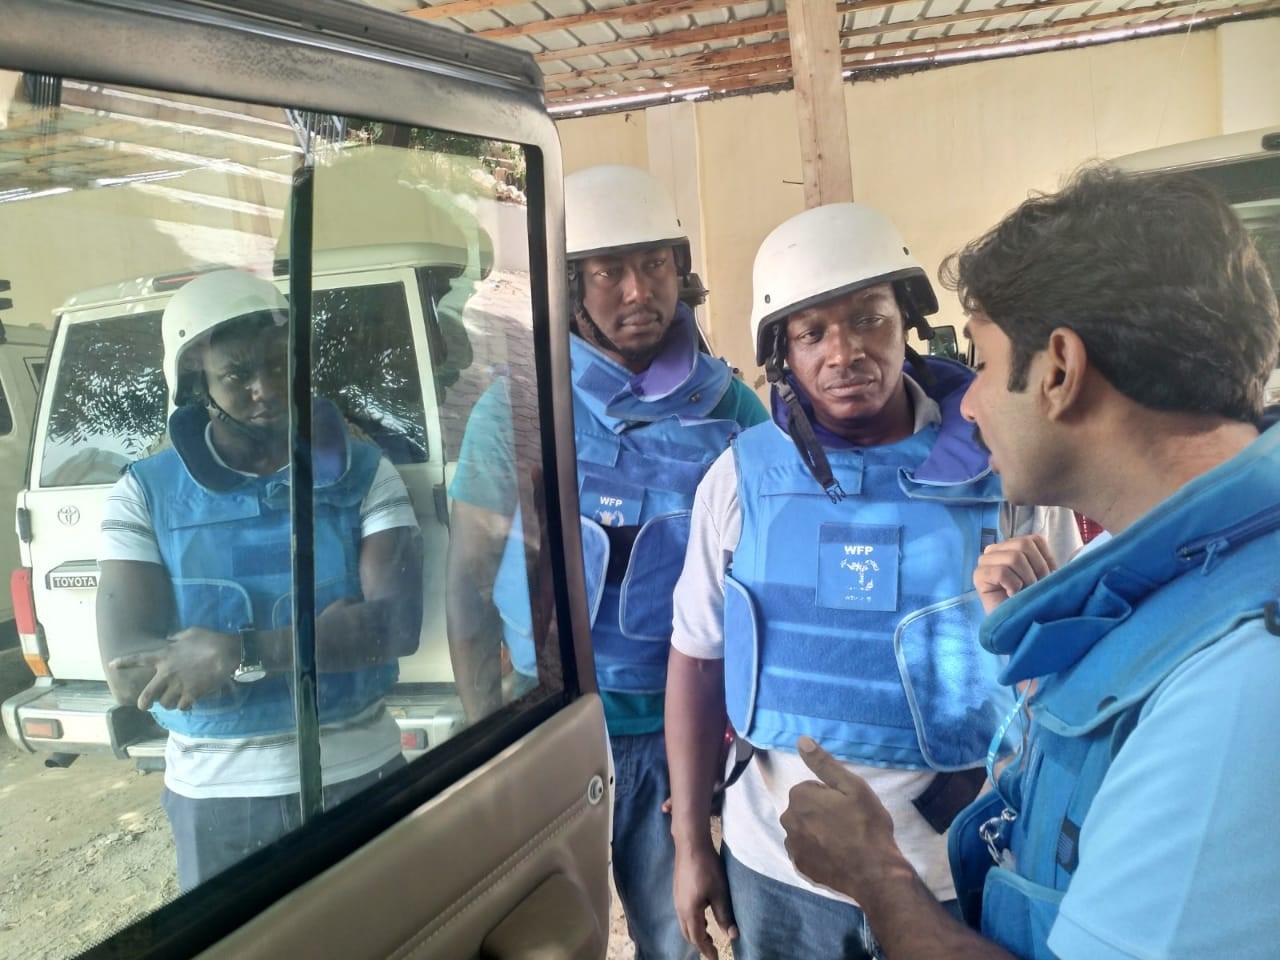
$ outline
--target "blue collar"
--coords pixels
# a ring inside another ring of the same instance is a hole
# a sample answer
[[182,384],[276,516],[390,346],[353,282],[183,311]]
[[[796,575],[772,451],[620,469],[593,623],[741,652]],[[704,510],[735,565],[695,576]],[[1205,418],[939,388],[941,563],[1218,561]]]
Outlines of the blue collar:
[[[169,418],[169,431],[172,445],[195,483],[214,493],[226,492],[253,481],[240,473],[227,467],[214,458],[205,439],[205,431],[210,421],[204,408],[188,405],[176,408]],[[316,397],[313,401],[313,427],[312,464],[315,487],[322,488],[338,482],[346,473],[350,466],[349,440],[341,414],[337,407],[327,400]]]
[[990,651],[1011,656],[1000,678],[1008,683],[1059,673],[1079,662],[1105,635],[1125,621],[1143,599],[1180,576],[1198,568],[1207,573],[1230,551],[1280,526],[1280,428],[1269,429],[1235,457],[1190,482],[1108,542],[1061,567],[1054,575],[1027,588],[997,607],[982,624],[981,643]]
[[[919,384],[928,397],[938,403],[942,421],[937,427],[937,435],[928,457],[913,471],[908,474],[909,480],[928,485],[950,485],[970,482],[989,473],[989,453],[977,442],[974,426],[960,415],[960,402],[974,376],[968,368],[958,362],[936,357],[924,357],[924,362],[933,376],[933,384]],[[855,449],[855,445],[819,424],[814,415],[812,402],[792,375],[788,373],[788,380],[795,391],[820,443],[829,451]],[[771,411],[775,423],[788,434],[788,412],[785,404],[779,399],[776,389],[771,389]],[[911,373],[910,366],[904,368],[905,373]]]
[[683,304],[679,304],[670,330],[659,354],[645,371],[635,374],[577,335],[570,336],[572,374],[576,393],[598,419],[616,433],[638,424],[654,422],[671,417],[690,419],[706,418],[717,406],[729,388],[732,375],[727,365],[700,352],[697,347],[697,331],[692,312]]

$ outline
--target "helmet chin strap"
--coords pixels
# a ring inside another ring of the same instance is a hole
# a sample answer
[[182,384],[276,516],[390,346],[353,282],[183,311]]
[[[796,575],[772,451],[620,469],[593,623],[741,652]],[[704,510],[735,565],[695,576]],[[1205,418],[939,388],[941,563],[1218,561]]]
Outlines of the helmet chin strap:
[[[907,331],[914,328],[921,339],[927,342],[933,340],[934,332],[905,283],[894,283],[894,289],[900,308],[905,318]],[[926,387],[933,387],[936,383],[936,378],[919,353],[908,344],[904,346],[906,358],[922,385]]]
[[212,411],[215,419],[228,426],[243,439],[247,441],[256,448],[266,448],[273,438],[273,433],[270,429],[246,423],[235,418],[223,409],[211,396],[207,396],[205,400],[207,408]]
[[805,466],[833,503],[840,503],[847,495],[834,477],[829,460],[821,443],[818,439],[795,391],[786,378],[784,366],[786,327],[778,323],[774,328],[774,344],[765,364],[767,380],[774,386],[788,410],[788,432]]
[[625,357],[626,355],[603,331],[592,319],[584,304],[579,302],[575,315],[575,319],[580,319],[581,323],[575,323],[574,327],[585,327],[585,330],[579,328],[580,335],[585,334],[584,338],[592,341],[598,346],[612,353]]

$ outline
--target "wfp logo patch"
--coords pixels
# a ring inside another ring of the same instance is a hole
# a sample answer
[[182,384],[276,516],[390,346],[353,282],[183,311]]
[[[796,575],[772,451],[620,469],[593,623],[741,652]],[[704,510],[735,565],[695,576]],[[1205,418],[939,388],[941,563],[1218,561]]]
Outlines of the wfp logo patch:
[[817,597],[820,606],[840,610],[895,611],[898,605],[901,527],[895,525],[848,524],[826,523],[819,530],[819,544]]

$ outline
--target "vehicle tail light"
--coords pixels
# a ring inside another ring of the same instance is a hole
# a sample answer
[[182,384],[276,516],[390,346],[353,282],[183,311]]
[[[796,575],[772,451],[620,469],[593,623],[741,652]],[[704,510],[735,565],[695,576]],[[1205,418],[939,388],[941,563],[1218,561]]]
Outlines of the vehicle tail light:
[[61,739],[63,735],[61,724],[57,719],[49,718],[23,718],[22,724],[23,737],[41,739]]
[[12,572],[10,583],[16,629],[18,633],[25,661],[35,676],[46,677],[51,675],[40,647],[35,613],[32,568],[23,567]]
[[10,585],[17,631],[21,634],[35,635],[35,619],[32,570],[25,567],[12,571]]
[[425,730],[419,729],[402,729],[400,735],[402,750],[411,751],[421,751],[427,748],[428,742]]

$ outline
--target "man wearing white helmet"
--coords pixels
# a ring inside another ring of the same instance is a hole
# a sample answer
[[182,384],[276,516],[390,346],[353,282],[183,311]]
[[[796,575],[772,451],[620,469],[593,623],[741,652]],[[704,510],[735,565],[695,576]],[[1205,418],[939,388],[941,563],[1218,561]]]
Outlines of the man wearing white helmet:
[[[700,352],[694,316],[678,295],[690,268],[689,243],[665,188],[646,172],[621,165],[582,170],[565,178],[566,232],[573,333],[570,344],[584,559],[593,619],[592,640],[615,766],[613,861],[615,882],[640,960],[667,960],[694,955],[681,936],[669,896],[673,847],[662,805],[669,793],[663,739],[663,702],[671,623],[671,593],[683,559],[694,492],[703,473],[739,430],[766,419],[762,405],[722,361]],[[449,633],[457,679],[470,718],[476,719],[499,705],[499,630],[506,643],[520,690],[536,685],[537,665],[521,519],[512,519],[516,478],[508,385],[504,380],[482,397],[472,415],[453,484]],[[503,620],[496,631],[485,607],[495,605]],[[474,586],[493,582],[492,602]],[[506,550],[492,546],[494,531],[501,531]]]
[[[131,465],[110,494],[102,525],[97,618],[101,650],[109,682],[118,700],[150,711],[168,732],[163,802],[175,835],[180,889],[188,890],[297,826],[299,782],[292,682],[293,661],[287,303],[272,283],[241,271],[221,270],[195,278],[175,294],[162,315],[165,378],[176,408],[169,419],[170,447]],[[337,804],[403,764],[397,727],[382,698],[397,677],[397,659],[416,649],[421,621],[421,554],[416,521],[400,476],[375,446],[350,437],[337,407],[319,398],[313,404],[313,449],[316,610],[315,632],[324,802]]]
[[[733,939],[736,960],[875,957],[878,949],[854,901],[803,879],[789,861],[779,820],[792,786],[813,776],[795,750],[799,736],[811,736],[867,780],[889,809],[903,850],[938,899],[953,900],[944,836],[951,818],[980,788],[985,754],[1012,699],[998,687],[975,638],[984,607],[1048,573],[1080,543],[1070,513],[1007,509],[985,452],[958,411],[972,373],[956,362],[920,356],[906,344],[907,331],[933,335],[924,317],[938,308],[927,277],[888,218],[864,204],[833,204],[809,210],[781,224],[762,242],[754,264],[752,325],[757,358],[772,385],[773,421],[744,432],[713,466],[696,493],[687,561],[676,589],[666,716],[677,862],[673,890],[684,933],[707,956],[715,956],[704,918],[707,906]],[[723,860],[715,854],[707,824],[726,712],[740,743],[723,810]]]

